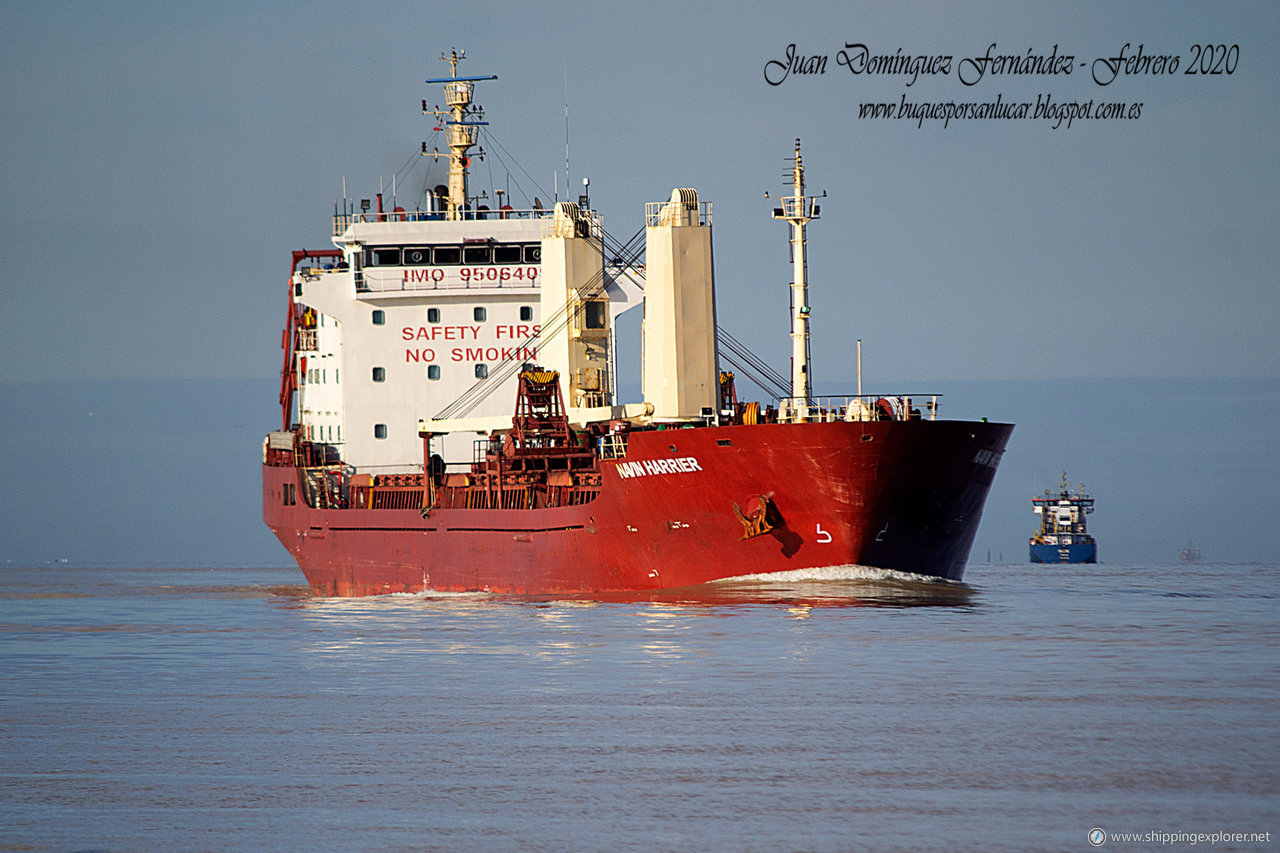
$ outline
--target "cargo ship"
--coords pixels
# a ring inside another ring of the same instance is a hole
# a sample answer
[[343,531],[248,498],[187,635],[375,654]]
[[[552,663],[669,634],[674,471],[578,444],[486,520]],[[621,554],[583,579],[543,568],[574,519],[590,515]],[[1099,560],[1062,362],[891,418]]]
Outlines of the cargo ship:
[[1064,470],[1057,495],[1053,495],[1046,489],[1043,495],[1032,499],[1034,511],[1040,518],[1039,530],[1030,540],[1030,562],[1035,563],[1097,563],[1097,547],[1095,539],[1087,533],[1086,517],[1094,511],[1094,499],[1085,493],[1083,485],[1072,491]]
[[[791,382],[717,324],[711,205],[690,188],[676,188],[665,201],[645,205],[645,226],[627,243],[613,239],[590,202],[588,181],[577,202],[513,204],[507,191],[472,193],[470,170],[486,123],[474,101],[475,86],[496,76],[458,76],[459,53],[450,52],[450,76],[426,81],[444,86],[445,109],[421,104],[448,148],[422,143],[425,158],[448,161],[448,181],[402,203],[396,193],[335,205],[330,248],[292,253],[280,388],[281,423],[263,439],[263,519],[294,558],[317,596],[352,596],[429,591],[598,595],[689,587],[747,575],[793,577],[826,567],[859,566],[960,581],[993,478],[1013,428],[1010,424],[941,420],[936,395],[862,395],[838,397],[816,396],[811,383],[806,226],[820,216],[819,196],[807,195],[799,140],[795,141],[789,192],[772,200],[772,214],[791,228]],[[618,403],[615,331],[618,316],[641,308],[641,401]],[[773,392],[765,403],[742,400],[730,367]]]

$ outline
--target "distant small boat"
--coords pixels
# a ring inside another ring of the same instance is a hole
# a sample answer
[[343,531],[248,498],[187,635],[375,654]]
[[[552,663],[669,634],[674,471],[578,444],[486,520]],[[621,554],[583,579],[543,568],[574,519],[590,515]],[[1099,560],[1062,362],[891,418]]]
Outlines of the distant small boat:
[[1201,551],[1190,542],[1180,553],[1179,558],[1182,563],[1195,564],[1201,562]]
[[1097,563],[1097,545],[1086,529],[1086,516],[1093,512],[1093,498],[1085,493],[1082,484],[1076,492],[1071,491],[1064,470],[1059,492],[1055,497],[1046,489],[1043,496],[1032,498],[1034,512],[1041,517],[1039,530],[1030,540],[1030,560],[1034,563]]

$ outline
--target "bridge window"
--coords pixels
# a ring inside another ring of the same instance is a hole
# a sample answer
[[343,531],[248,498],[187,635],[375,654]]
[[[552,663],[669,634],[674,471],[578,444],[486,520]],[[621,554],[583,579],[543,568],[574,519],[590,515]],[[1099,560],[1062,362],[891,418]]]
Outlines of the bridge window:
[[433,251],[433,262],[437,265],[458,265],[461,261],[461,248],[457,246],[436,246]]
[[366,250],[366,266],[375,266],[400,265],[401,261],[401,252],[400,248],[379,247]]
[[540,264],[541,244],[512,244],[470,243],[463,245],[413,246],[405,247],[378,246],[366,248],[362,254],[354,257],[356,268],[382,266],[447,266],[465,264]]
[[493,247],[493,259],[494,263],[505,264],[517,264],[521,263],[523,255],[522,247],[517,244],[500,244]]

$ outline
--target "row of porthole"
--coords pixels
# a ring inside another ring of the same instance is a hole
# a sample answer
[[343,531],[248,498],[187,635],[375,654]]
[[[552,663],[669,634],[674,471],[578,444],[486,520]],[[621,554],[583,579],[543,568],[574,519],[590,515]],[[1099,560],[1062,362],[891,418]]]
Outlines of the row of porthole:
[[[315,441],[327,441],[331,443],[335,440],[333,426],[327,426],[328,435],[326,440],[326,429],[324,425],[308,427],[308,440]],[[388,438],[388,429],[386,424],[379,423],[374,425],[374,438],[379,440]],[[342,443],[341,426],[337,425],[336,443]]]
[[[328,435],[326,439],[326,429],[325,425],[307,426],[307,440],[334,443],[333,426],[328,426]],[[386,424],[374,424],[374,439],[386,439],[388,433]],[[337,425],[336,443],[342,443],[341,426]]]
[[[334,443],[333,426],[328,426],[328,436],[326,440],[326,426],[307,426],[307,440]],[[386,439],[388,434],[387,425],[379,423],[374,425],[374,438],[379,439]],[[336,443],[342,443],[340,424],[337,428]]]
[[[474,374],[477,379],[486,379],[488,375],[488,365],[480,362],[474,365]],[[386,372],[384,367],[372,367],[372,381],[380,383],[386,381]],[[429,365],[427,369],[427,378],[430,380],[439,380],[441,377],[441,369],[439,365]]]
[[[326,425],[308,425],[307,430],[307,440],[334,443],[334,426],[327,426],[327,439],[326,437]],[[374,439],[386,439],[388,434],[387,425],[379,423],[374,425]],[[341,432],[341,426],[337,425],[336,443],[342,443]]]
[[[485,322],[487,318],[487,309],[482,306],[475,306],[473,310],[473,322]],[[440,308],[427,308],[427,323],[436,324],[441,322]],[[520,306],[519,321],[530,322],[533,318],[533,306]],[[386,321],[385,311],[381,309],[375,309],[372,313],[372,325],[385,325]]]

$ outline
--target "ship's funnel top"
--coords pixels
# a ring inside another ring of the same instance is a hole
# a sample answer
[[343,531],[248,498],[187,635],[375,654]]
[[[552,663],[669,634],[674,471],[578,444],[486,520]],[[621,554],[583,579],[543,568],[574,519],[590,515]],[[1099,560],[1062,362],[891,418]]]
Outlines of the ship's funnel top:
[[659,224],[677,226],[698,224],[698,195],[696,190],[691,188],[675,188],[672,192],[669,202],[663,206],[659,219]]
[[585,236],[587,228],[578,204],[570,202],[556,202],[554,209],[551,236],[558,237],[566,237]]

